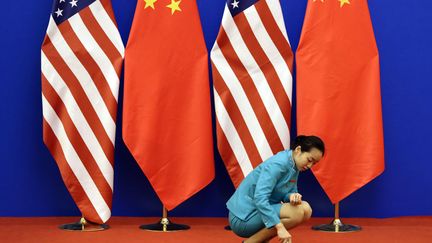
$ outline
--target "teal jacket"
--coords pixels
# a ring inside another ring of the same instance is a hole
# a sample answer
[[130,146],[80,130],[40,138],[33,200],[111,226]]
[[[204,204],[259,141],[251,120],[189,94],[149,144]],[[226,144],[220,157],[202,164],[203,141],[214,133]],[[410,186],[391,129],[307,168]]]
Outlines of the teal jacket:
[[256,214],[259,213],[266,227],[270,228],[279,223],[280,223],[280,214],[269,205],[284,202],[289,202],[289,195],[297,192],[297,180],[299,172],[294,163],[291,150],[286,150],[280,152],[263,162],[250,173],[246,177],[239,186],[227,203],[227,207],[231,213],[242,220],[246,221]]

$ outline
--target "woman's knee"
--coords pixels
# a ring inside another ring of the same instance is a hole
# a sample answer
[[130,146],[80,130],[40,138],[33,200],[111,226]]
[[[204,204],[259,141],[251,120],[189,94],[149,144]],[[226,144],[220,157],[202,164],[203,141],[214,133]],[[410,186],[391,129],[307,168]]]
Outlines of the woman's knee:
[[312,209],[309,203],[305,201],[303,201],[301,205],[303,209],[304,214],[303,221],[305,221],[309,219],[310,219],[310,218],[312,214]]
[[[284,203],[281,208],[280,217],[283,218],[297,218],[302,219],[304,218],[305,210],[305,206],[304,208],[302,204],[294,205],[292,205],[288,203]],[[308,203],[307,205],[309,205]]]

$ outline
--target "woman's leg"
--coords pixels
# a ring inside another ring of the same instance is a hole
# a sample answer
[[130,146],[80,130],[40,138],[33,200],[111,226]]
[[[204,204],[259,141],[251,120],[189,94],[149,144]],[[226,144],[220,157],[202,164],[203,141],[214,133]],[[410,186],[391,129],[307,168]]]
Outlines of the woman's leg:
[[303,200],[301,206],[303,207],[304,213],[303,221],[301,222],[304,222],[310,219],[312,214],[312,209],[308,202],[304,201]]
[[261,243],[270,241],[273,238],[277,235],[277,232],[275,228],[267,229],[268,228],[264,228],[262,229],[253,235],[249,238],[244,241],[244,243]]
[[[288,203],[284,203],[281,208],[280,213],[281,222],[287,230],[291,229],[310,218],[312,213],[312,210],[310,206],[306,201],[302,201],[302,203],[298,205],[292,205]],[[245,243],[260,242],[266,242],[270,240],[274,237],[277,236],[277,232],[275,228],[270,229],[264,228],[259,231],[246,240],[245,239]]]

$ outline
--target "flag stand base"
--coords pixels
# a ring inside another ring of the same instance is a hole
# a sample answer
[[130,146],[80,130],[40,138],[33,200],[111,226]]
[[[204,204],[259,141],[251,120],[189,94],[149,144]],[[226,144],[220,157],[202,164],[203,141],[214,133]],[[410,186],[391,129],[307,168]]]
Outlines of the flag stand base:
[[355,225],[343,224],[339,217],[339,202],[335,204],[335,219],[329,224],[324,224],[313,226],[312,227],[313,230],[325,232],[341,233],[356,232],[361,230],[362,228],[359,226]]
[[181,224],[177,224],[170,222],[171,221],[167,218],[162,218],[159,223],[143,225],[142,225],[138,228],[149,231],[166,232],[178,231],[182,231],[190,229],[190,226]]
[[60,225],[59,228],[60,229],[68,231],[77,231],[90,232],[101,231],[109,229],[109,226],[106,224],[96,224],[86,221],[84,217],[82,217],[79,222],[67,224]]
[[177,224],[173,223],[168,219],[167,215],[167,211],[165,207],[163,207],[163,216],[159,222],[154,224],[141,225],[139,228],[144,230],[151,231],[161,232],[165,232],[182,231],[190,229],[190,226],[181,224]]
[[362,230],[360,226],[345,224],[342,223],[340,219],[335,219],[329,224],[324,224],[313,226],[312,227],[313,230],[326,232],[343,233],[354,232]]

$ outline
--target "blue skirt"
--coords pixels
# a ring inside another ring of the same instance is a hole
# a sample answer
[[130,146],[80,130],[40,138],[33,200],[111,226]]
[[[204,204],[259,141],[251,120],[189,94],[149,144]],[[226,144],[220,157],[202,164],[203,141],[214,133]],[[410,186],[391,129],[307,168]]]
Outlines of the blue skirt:
[[[264,228],[265,228],[265,225],[259,213],[257,212],[250,218],[246,221],[243,220],[237,217],[229,211],[229,220],[230,226],[233,232],[237,235],[241,237],[248,238],[255,234],[255,233]],[[280,216],[280,211],[282,206],[281,202],[277,204],[273,204],[271,205],[276,212],[278,212],[279,218]]]

